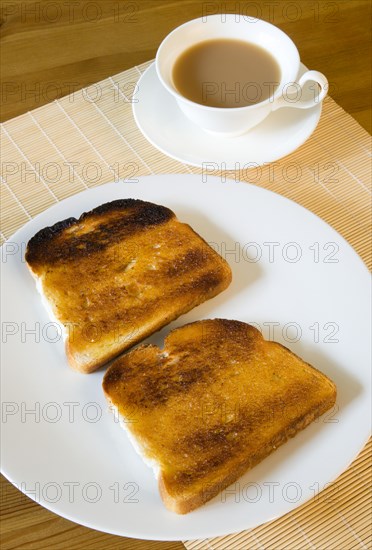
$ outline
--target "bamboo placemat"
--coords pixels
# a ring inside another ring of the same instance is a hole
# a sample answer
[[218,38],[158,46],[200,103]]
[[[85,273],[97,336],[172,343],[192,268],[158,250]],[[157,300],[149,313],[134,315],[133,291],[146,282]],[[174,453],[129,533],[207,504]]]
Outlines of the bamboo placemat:
[[[140,75],[152,62],[147,62],[5,123],[1,127],[2,153],[1,198],[1,238],[3,242],[30,219],[56,202],[85,189],[118,179],[158,173],[202,173],[201,169],[188,166],[165,156],[148,143],[138,130],[133,118],[131,101],[135,99],[135,85]],[[215,175],[248,181],[279,193],[305,206],[330,224],[349,241],[367,265],[371,268],[370,196],[370,136],[331,99],[327,97],[318,128],[307,142],[294,153],[275,163],[259,168],[240,167],[238,172],[215,172]],[[239,534],[201,541],[184,541],[185,546],[192,550],[217,549],[297,550],[308,548],[319,550],[371,548],[370,495],[371,444],[369,443],[349,469],[335,482],[314,499],[278,520]]]

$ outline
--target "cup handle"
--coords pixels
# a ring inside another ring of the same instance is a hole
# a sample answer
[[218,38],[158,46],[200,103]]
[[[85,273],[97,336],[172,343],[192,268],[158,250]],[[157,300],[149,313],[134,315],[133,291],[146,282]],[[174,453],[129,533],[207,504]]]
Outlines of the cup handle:
[[[287,107],[306,109],[313,107],[323,101],[328,92],[328,87],[329,87],[327,78],[320,72],[313,70],[309,70],[301,76],[298,82],[294,82],[293,85],[296,86],[296,97],[283,94],[273,103],[272,110],[274,111],[280,108]],[[303,85],[309,81],[313,81],[319,85],[319,93],[312,98],[305,100],[301,99]]]

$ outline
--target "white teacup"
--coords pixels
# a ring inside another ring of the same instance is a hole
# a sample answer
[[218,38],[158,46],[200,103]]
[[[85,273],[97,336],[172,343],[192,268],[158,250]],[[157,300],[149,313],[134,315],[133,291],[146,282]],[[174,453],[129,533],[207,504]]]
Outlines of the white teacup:
[[[314,106],[323,100],[327,94],[328,82],[325,76],[317,71],[307,71],[297,82],[300,66],[300,56],[295,44],[286,34],[276,27],[262,20],[252,20],[238,14],[219,14],[189,21],[173,30],[161,43],[156,56],[156,70],[160,82],[176,100],[183,113],[197,125],[208,131],[228,136],[240,135],[258,124],[273,111],[285,107],[306,109]],[[175,62],[184,51],[202,40],[231,38],[245,41],[265,49],[276,59],[281,71],[281,80],[273,95],[263,101],[248,106],[227,108],[206,106],[194,102],[181,95],[175,87],[172,78],[172,73]],[[308,81],[313,81],[319,85],[319,91],[310,99],[302,99],[303,86]]]

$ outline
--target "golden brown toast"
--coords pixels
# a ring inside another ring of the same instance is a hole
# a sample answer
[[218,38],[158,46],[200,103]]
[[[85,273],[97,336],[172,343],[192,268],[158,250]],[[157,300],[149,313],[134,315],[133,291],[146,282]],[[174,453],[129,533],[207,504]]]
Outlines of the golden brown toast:
[[163,350],[151,345],[142,345],[115,361],[104,375],[103,390],[108,400],[117,411],[145,457],[159,468],[158,480],[160,493],[167,508],[181,514],[189,512],[203,504],[239,478],[244,473],[334,404],[337,390],[331,380],[278,343],[265,341],[257,329],[243,322],[216,319],[195,322],[172,331],[166,339]]
[[66,351],[70,365],[81,372],[91,372],[187,311],[224,290],[232,280],[229,265],[188,225],[181,223],[168,208],[140,200],[124,199],[104,204],[77,219],[70,218],[41,230],[29,241],[26,252],[27,264],[39,284],[52,314],[67,330]]

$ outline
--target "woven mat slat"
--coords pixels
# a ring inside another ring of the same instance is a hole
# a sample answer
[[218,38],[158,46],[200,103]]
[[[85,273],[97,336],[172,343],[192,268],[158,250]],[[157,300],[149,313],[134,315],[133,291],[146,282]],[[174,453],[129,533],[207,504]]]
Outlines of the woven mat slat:
[[[202,174],[202,169],[189,166],[163,155],[147,142],[137,128],[132,113],[138,78],[153,61],[149,61],[5,123],[1,127],[2,164],[1,185],[1,242],[5,240],[37,214],[59,201],[81,191],[121,178],[136,178],[143,175],[163,173],[181,173]],[[321,119],[315,132],[305,144],[292,154],[274,163],[260,167],[237,166],[237,172],[214,171],[209,174],[250,182],[283,195],[305,206],[329,223],[348,240],[369,267],[371,267],[371,159],[369,135],[331,99],[327,98],[324,103]],[[287,515],[251,530],[215,539],[183,542],[189,550],[223,550],[227,549],[258,550],[297,550],[303,549],[329,550],[372,549],[370,512],[371,468],[371,441],[351,466],[333,483],[313,499]]]
[[[248,531],[224,537],[220,537],[206,541],[195,541],[185,542],[186,547],[191,550],[218,550],[227,548],[232,549],[238,548],[241,540],[246,544],[245,548],[250,550],[260,545],[267,550],[299,549],[305,534],[308,540],[308,548],[325,549],[332,548],[334,542],[343,536],[349,539],[348,546],[335,546],[335,548],[369,548],[372,541],[371,530],[365,529],[366,523],[370,525],[371,509],[370,503],[371,485],[371,455],[372,445],[370,441],[359,456],[348,469],[333,483],[313,499],[296,510],[277,520]],[[359,531],[363,531],[362,543],[358,542]]]

